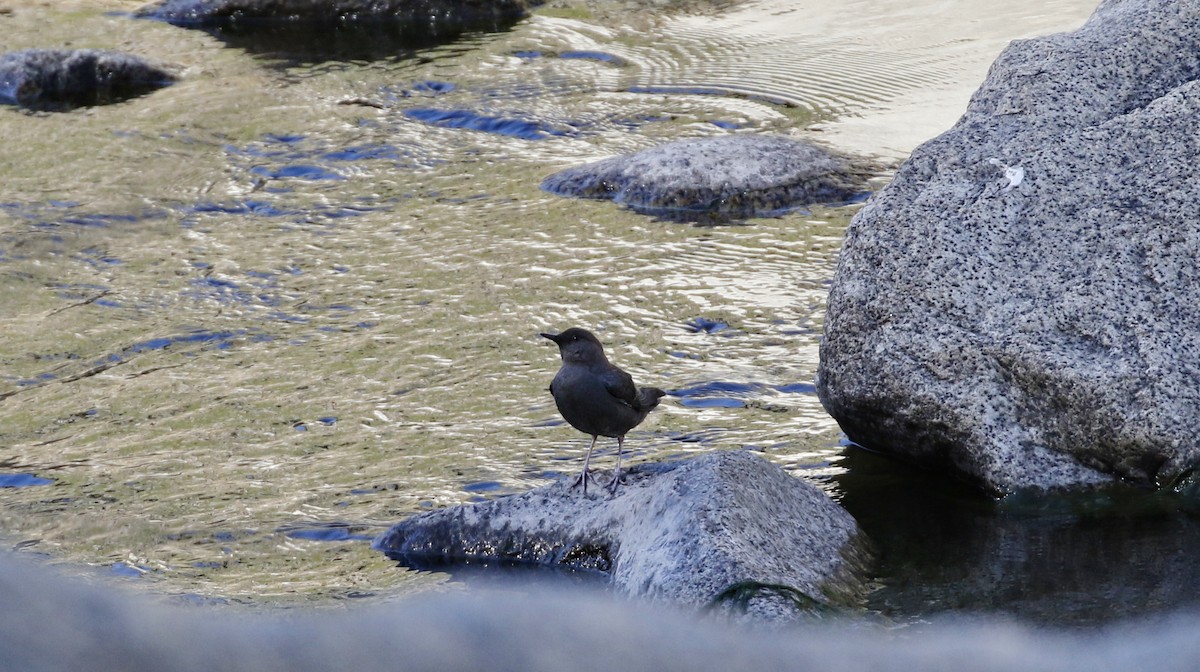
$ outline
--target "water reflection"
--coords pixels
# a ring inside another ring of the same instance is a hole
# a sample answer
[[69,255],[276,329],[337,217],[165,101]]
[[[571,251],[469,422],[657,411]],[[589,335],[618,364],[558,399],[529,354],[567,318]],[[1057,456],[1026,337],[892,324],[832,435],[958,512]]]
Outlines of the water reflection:
[[244,23],[204,28],[206,32],[227,45],[286,66],[314,65],[332,61],[358,61],[362,62],[414,58],[423,50],[489,32],[499,32],[509,29],[519,18],[489,17],[449,22],[373,21],[342,23],[326,23],[289,21],[266,24],[248,25]]
[[839,461],[843,471],[832,478],[834,496],[853,514],[878,550],[880,588],[870,598],[869,607],[900,622],[913,622],[951,612],[1007,614],[1034,623],[1061,625],[1090,625],[1200,605],[1200,588],[1193,579],[1200,574],[1200,521],[1182,512],[1169,495],[1123,487],[1096,493],[1065,496],[1022,495],[996,502],[945,475],[919,470],[851,446]]

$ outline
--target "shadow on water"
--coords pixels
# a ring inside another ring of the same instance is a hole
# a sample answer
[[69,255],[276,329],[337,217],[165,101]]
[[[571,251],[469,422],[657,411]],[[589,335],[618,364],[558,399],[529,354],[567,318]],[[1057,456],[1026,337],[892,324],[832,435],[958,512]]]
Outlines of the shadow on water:
[[811,206],[816,205],[831,208],[845,207],[864,203],[873,195],[870,191],[862,190],[845,199],[835,198],[819,198],[806,203],[794,203],[770,206],[752,205],[748,206],[730,205],[727,199],[716,202],[704,203],[694,207],[649,207],[629,202],[619,196],[613,201],[641,215],[650,217],[656,222],[691,225],[700,228],[751,226],[750,219],[779,218],[794,214],[811,215]]
[[520,590],[544,590],[556,588],[586,588],[596,590],[608,590],[611,584],[609,574],[605,572],[514,561],[463,559],[444,560],[426,556],[386,553],[389,558],[397,562],[398,566],[425,572],[445,573],[455,580],[476,588],[502,588]]
[[426,23],[415,21],[365,21],[352,23],[303,21],[235,23],[202,28],[207,32],[227,45],[257,56],[278,60],[288,65],[314,64],[347,61],[375,61],[412,58],[420,51],[452,43],[470,35],[506,32],[520,19],[488,16],[471,19],[446,20]]
[[851,512],[878,549],[877,587],[867,606],[888,618],[906,621],[958,612],[1006,614],[1027,622],[1065,626],[1090,626],[1200,604],[1200,521],[1180,509],[1180,501],[1173,495],[1120,486],[1092,493],[1064,495],[1015,494],[997,501],[940,474],[923,471],[851,445],[841,457],[842,474],[833,477],[834,496]]

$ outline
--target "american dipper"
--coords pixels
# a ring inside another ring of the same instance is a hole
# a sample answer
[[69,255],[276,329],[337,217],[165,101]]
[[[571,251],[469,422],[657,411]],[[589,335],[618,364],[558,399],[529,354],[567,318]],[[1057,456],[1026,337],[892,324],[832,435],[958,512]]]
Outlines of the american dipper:
[[571,328],[559,334],[541,333],[540,335],[553,341],[559,346],[562,365],[551,384],[550,389],[560,413],[569,424],[592,437],[582,471],[571,487],[582,483],[585,496],[587,491],[590,456],[599,435],[618,439],[617,464],[608,488],[614,495],[620,481],[620,463],[624,435],[640,423],[666,393],[655,387],[636,387],[630,375],[607,360],[601,343],[593,333],[581,328]]

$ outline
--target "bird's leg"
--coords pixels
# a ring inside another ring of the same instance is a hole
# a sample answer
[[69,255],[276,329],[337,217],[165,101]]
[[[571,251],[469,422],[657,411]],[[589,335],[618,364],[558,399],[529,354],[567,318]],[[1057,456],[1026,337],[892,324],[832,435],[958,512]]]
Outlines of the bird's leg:
[[612,479],[608,485],[609,492],[615,495],[615,494],[619,484],[620,484],[622,475],[620,467],[621,457],[623,446],[623,436],[618,436],[618,452],[616,466],[614,470]]
[[593,479],[589,471],[590,456],[598,437],[594,434],[585,457],[585,462],[582,471],[573,483],[571,487],[579,486],[582,482],[585,497],[587,493],[587,485],[588,481]]

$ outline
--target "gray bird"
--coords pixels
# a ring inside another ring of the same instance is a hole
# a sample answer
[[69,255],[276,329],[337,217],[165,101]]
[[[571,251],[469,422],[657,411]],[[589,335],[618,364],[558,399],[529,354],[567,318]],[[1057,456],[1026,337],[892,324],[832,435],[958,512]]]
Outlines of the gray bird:
[[590,457],[598,436],[615,437],[618,441],[617,464],[608,488],[614,495],[620,481],[620,464],[624,435],[640,423],[666,393],[655,387],[636,387],[630,375],[607,360],[601,343],[593,333],[581,328],[571,328],[559,334],[543,333],[539,335],[554,341],[559,347],[563,364],[550,385],[550,391],[562,416],[570,425],[592,437],[582,471],[572,487],[582,482],[585,496],[587,491]]

